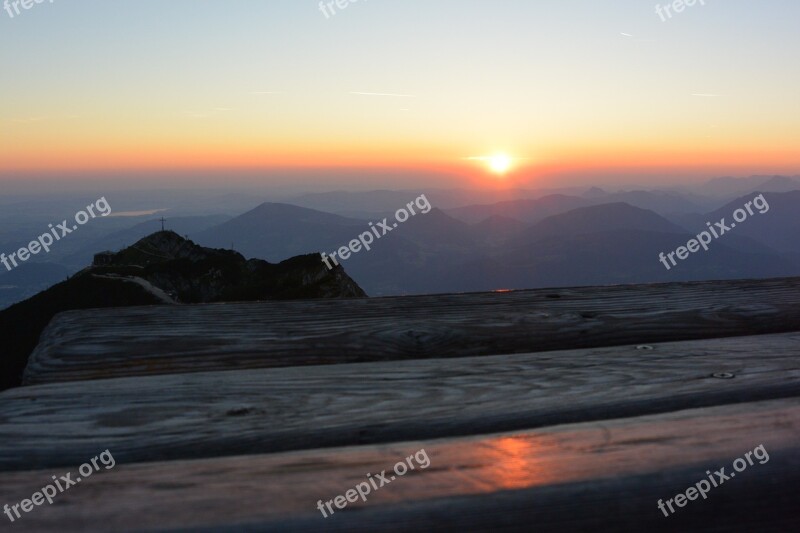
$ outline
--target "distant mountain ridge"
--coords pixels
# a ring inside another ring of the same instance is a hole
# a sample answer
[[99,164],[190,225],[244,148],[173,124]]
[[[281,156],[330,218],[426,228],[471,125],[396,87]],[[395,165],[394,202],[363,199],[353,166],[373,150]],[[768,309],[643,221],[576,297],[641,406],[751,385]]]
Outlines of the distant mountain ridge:
[[526,224],[533,224],[553,215],[560,214],[575,209],[592,205],[592,201],[584,198],[562,195],[551,195],[536,199],[527,199],[507,201],[490,204],[474,205],[448,210],[448,214],[455,218],[471,224],[476,224],[495,216],[501,216],[513,219]]
[[363,231],[366,222],[329,213],[288,204],[267,202],[260,205],[235,218],[196,234],[196,241],[204,245],[219,248],[234,248],[247,256],[270,260],[318,252],[329,252],[347,243]]
[[514,219],[527,224],[534,224],[548,217],[565,213],[576,209],[598,205],[625,203],[638,208],[650,210],[662,215],[683,214],[702,211],[703,206],[710,203],[707,199],[700,199],[680,194],[662,191],[633,191],[609,193],[595,187],[582,196],[551,195],[536,199],[514,200],[492,204],[474,205],[453,209],[446,211],[453,217],[468,223],[479,223],[493,216],[502,216]]
[[[412,218],[375,243],[370,251],[356,254],[344,263],[349,274],[372,295],[380,296],[590,284],[646,282],[785,276],[800,274],[800,253],[764,244],[765,233],[751,235],[746,231],[733,233],[714,243],[712,252],[698,254],[669,272],[658,261],[658,253],[676,250],[704,228],[710,214],[702,215],[702,223],[678,224],[652,211],[623,202],[607,202],[552,194],[538,200],[521,200],[446,212],[435,208],[426,215]],[[264,204],[242,216],[208,232],[218,240],[202,244],[217,245],[233,238],[249,257],[263,257],[308,249],[337,250],[368,228],[368,221],[277,204]],[[800,221],[800,209],[792,209],[794,193],[781,193],[773,201],[780,214],[781,227],[792,228],[792,220]],[[774,229],[773,239],[792,240],[794,234]],[[466,213],[479,222],[469,223],[453,215]],[[594,191],[593,195],[604,196],[604,191]],[[524,224],[519,218],[536,221]]]
[[565,237],[612,231],[631,229],[661,233],[670,233],[683,234],[685,230],[651,211],[635,207],[625,203],[618,202],[576,209],[567,213],[551,216],[531,227],[525,234],[525,238],[530,242],[549,237]]
[[800,176],[787,176],[774,175],[770,176],[752,176],[744,178],[725,177],[715,178],[700,186],[697,190],[704,194],[726,197],[730,199],[751,193],[756,191],[781,193],[800,189]]
[[[794,190],[784,193],[762,192],[770,207],[769,211],[763,214],[756,210],[756,214],[749,217],[735,228],[736,235],[753,239],[779,252],[794,253],[800,253],[800,190]],[[744,207],[746,203],[751,201],[761,192],[757,191],[733,200],[721,208],[709,214],[709,220],[715,221],[725,217],[729,222],[735,210]]]

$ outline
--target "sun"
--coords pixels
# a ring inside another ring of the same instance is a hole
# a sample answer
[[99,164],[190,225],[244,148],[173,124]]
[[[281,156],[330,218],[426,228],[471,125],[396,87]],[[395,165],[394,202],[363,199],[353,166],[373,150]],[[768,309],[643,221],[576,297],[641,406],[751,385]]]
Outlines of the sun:
[[512,161],[511,157],[505,154],[499,153],[488,157],[487,160],[490,170],[495,173],[501,175],[505,174],[512,168]]
[[464,159],[478,162],[486,167],[488,171],[498,176],[503,176],[513,169],[517,160],[506,153],[498,152],[490,155],[468,157]]

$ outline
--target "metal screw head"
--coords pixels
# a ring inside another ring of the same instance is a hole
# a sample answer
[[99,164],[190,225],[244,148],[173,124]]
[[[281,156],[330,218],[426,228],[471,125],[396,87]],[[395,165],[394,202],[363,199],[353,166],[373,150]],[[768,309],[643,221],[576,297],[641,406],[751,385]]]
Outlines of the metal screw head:
[[712,374],[712,377],[718,379],[733,379],[736,377],[735,374],[724,372],[718,372],[720,373],[716,373]]
[[640,345],[635,348],[638,350],[654,350],[654,347],[652,346],[644,345]]

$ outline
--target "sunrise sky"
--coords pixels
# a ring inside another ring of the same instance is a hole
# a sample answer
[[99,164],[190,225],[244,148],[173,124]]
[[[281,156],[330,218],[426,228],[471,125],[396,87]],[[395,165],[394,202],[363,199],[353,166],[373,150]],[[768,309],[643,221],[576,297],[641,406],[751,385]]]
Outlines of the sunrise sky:
[[13,17],[0,11],[0,97],[0,181],[85,173],[105,176],[177,173],[190,183],[193,171],[225,170],[260,171],[389,168],[522,184],[558,177],[589,184],[593,176],[673,176],[677,181],[719,175],[800,174],[800,4],[795,0],[707,0],[663,22],[655,12],[653,1],[637,0],[362,0],[326,19],[315,0],[126,0],[59,0],[37,4]]

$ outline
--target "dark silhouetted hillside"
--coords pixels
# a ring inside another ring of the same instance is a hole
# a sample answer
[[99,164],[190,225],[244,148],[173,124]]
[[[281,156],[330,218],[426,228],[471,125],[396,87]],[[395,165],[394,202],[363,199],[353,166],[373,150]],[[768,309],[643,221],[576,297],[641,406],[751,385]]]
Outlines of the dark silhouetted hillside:
[[[64,264],[81,268],[92,261],[94,254],[101,250],[117,250],[159,231],[162,223],[157,219],[152,219],[137,224],[132,227],[117,231],[97,239],[92,240],[75,252],[61,259]],[[217,226],[232,218],[226,215],[212,215],[210,216],[200,216],[170,217],[167,222],[168,228],[180,235],[188,235],[191,239],[198,233],[212,227]]]
[[18,385],[28,357],[38,341],[41,332],[56,314],[67,310],[164,304],[297,299],[366,297],[365,293],[340,267],[329,272],[318,254],[295,257],[276,265],[260,260],[247,260],[239,253],[227,250],[203,248],[169,231],[155,233],[116,253],[106,252],[97,255],[93,266],[27,300],[0,312],[0,338],[2,349],[0,389]]
[[31,296],[69,277],[74,271],[62,265],[53,263],[23,263],[8,273],[5,268],[0,268],[0,310]]

